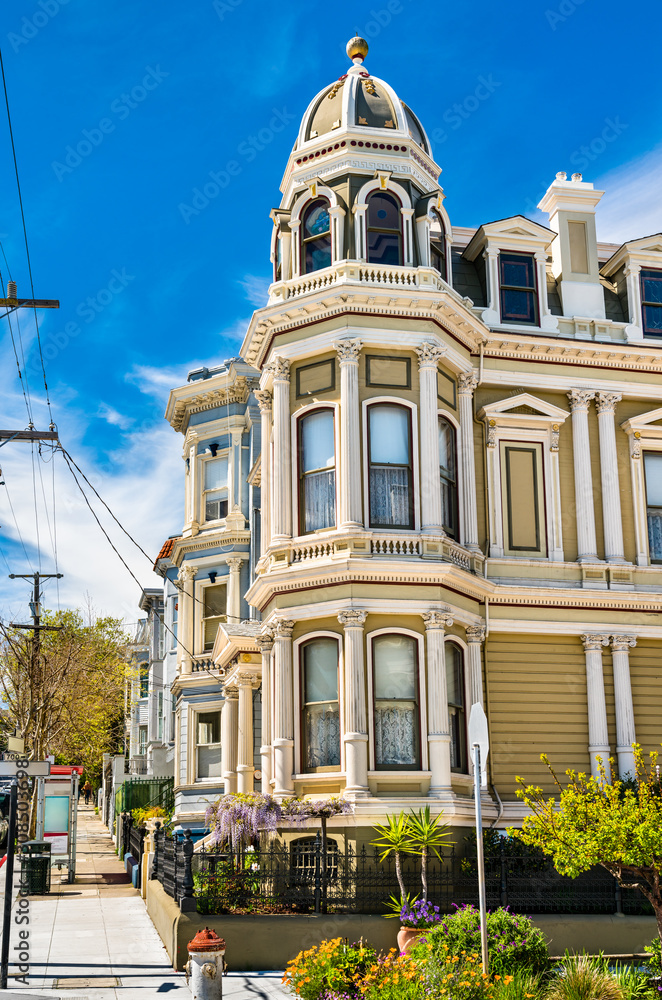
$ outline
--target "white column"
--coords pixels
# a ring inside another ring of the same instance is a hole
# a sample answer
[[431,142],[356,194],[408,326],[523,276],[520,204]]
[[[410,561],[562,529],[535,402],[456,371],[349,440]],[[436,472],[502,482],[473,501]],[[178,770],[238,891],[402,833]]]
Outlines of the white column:
[[340,206],[333,206],[329,208],[329,213],[332,229],[332,263],[336,263],[344,259],[344,224],[345,210]]
[[453,625],[453,619],[447,612],[437,611],[429,611],[422,614],[426,632],[427,666],[428,737],[429,765],[431,773],[430,796],[450,795],[451,791],[451,764],[450,733],[444,644],[445,630]]
[[291,444],[290,421],[290,361],[277,357],[268,367],[273,373],[273,397],[274,445],[273,480],[272,539],[281,541],[290,538],[292,533],[291,524]]
[[352,211],[354,218],[355,250],[355,260],[365,262],[367,259],[366,234],[366,222],[367,204],[353,206]]
[[487,293],[488,305],[482,316],[484,322],[488,325],[496,325],[500,323],[500,306],[499,257],[499,248],[489,247],[483,253],[487,283]]
[[609,645],[610,635],[598,634],[582,634],[581,638],[585,652],[587,688],[588,732],[588,748],[591,765],[591,772],[594,777],[599,777],[599,767],[598,758],[600,758],[609,778],[610,768],[609,762],[610,750],[603,674],[602,647]]
[[404,239],[404,266],[413,266],[413,235],[412,220],[414,213],[414,209],[401,208]]
[[297,219],[290,222],[291,239],[290,243],[292,266],[292,278],[300,276],[301,260],[300,244],[299,233],[301,221]]
[[463,530],[462,545],[474,551],[479,551],[477,513],[474,442],[473,393],[478,383],[477,372],[461,374],[458,379],[460,434],[460,474],[461,480],[462,526]]
[[614,392],[598,392],[596,396],[596,405],[598,416],[602,495],[605,559],[610,562],[624,562],[624,550],[618,468],[618,458],[615,431],[615,411],[617,403],[621,400],[622,395]]
[[643,321],[641,299],[640,275],[641,267],[637,264],[629,262],[624,267],[624,275],[626,279],[627,296],[629,307],[629,324],[625,330],[627,340],[631,341],[643,339]]
[[438,379],[438,361],[445,354],[445,349],[431,343],[425,343],[416,349],[419,359],[420,393],[420,436],[421,448],[420,457],[421,479],[421,531],[433,534],[444,534],[442,523],[442,508],[439,466]]
[[485,639],[486,631],[485,627],[481,625],[475,625],[466,627],[466,639],[468,646],[468,651],[467,655],[471,703],[472,705],[477,703],[484,706],[481,646]]
[[635,763],[632,744],[636,742],[636,737],[629,664],[629,649],[636,646],[636,637],[631,635],[613,635],[611,641],[612,651],[617,744],[616,748],[618,761],[619,776],[623,778],[629,776],[635,777]]
[[595,397],[595,392],[590,390],[572,389],[567,395],[570,401],[572,414],[574,477],[578,552],[577,558],[579,562],[597,560],[597,552],[591,459],[588,419],[589,402]]
[[240,557],[233,556],[227,558],[226,561],[229,568],[229,577],[227,611],[227,615],[230,625],[238,625],[241,621],[241,567],[244,560]]
[[261,459],[260,482],[261,512],[260,532],[261,536],[261,555],[265,554],[271,542],[271,528],[270,494],[271,474],[270,466],[271,450],[272,413],[272,394],[266,390],[255,391],[261,415]]
[[236,688],[226,688],[224,702],[221,717],[221,751],[225,794],[234,794],[237,790],[237,776],[236,772],[237,762],[238,722],[238,693]]
[[261,709],[262,718],[261,725],[261,744],[260,748],[262,781],[261,786],[262,794],[270,794],[270,789],[272,774],[272,744],[271,669],[271,658],[274,641],[274,635],[268,632],[257,637],[256,641],[262,657],[261,686],[261,696],[262,700]]
[[192,660],[194,632],[195,608],[193,598],[194,579],[196,574],[196,568],[185,564],[180,569],[178,574],[179,596],[179,614],[178,614],[180,642],[177,647],[177,653],[180,673],[187,674],[192,673]]
[[360,417],[358,375],[361,341],[348,339],[335,344],[340,366],[340,451],[339,474],[339,527],[346,528],[361,527],[363,523],[362,501],[361,450]]
[[237,792],[242,793],[253,792],[254,786],[253,692],[256,679],[252,674],[240,674],[237,679],[238,693],[238,743],[237,770]]
[[273,744],[274,796],[281,798],[292,796],[294,790],[293,777],[293,749],[294,745],[292,635],[295,622],[286,620],[278,620],[274,626],[275,637],[274,648],[274,715]]
[[351,798],[368,795],[368,743],[364,656],[364,625],[367,614],[361,611],[349,610],[338,614],[338,620],[343,626],[345,636],[344,640],[345,712],[343,741],[345,753],[346,794]]

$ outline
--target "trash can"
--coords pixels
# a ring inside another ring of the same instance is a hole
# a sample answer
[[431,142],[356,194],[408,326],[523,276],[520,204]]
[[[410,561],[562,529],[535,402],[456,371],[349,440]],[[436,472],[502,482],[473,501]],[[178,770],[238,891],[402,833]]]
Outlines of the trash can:
[[32,895],[38,895],[50,893],[51,875],[51,843],[43,840],[26,841],[21,847],[21,890]]

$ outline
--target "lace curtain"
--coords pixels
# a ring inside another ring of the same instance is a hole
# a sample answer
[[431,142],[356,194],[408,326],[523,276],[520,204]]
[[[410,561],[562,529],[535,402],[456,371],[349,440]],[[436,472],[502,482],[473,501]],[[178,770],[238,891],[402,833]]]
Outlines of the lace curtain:
[[322,528],[334,526],[336,521],[335,508],[335,470],[329,470],[305,476],[303,490],[304,522],[304,531],[309,532]]
[[378,467],[372,466],[370,470],[370,517],[371,523],[380,525],[405,527],[411,524],[411,493],[409,481],[409,469],[396,467]]
[[648,515],[648,532],[650,552],[650,558],[654,561],[662,561],[662,511],[651,511],[649,508]]
[[418,759],[416,715],[416,703],[399,703],[377,702],[375,706],[375,746],[377,766],[399,766],[408,765],[417,766]]
[[336,766],[340,764],[340,719],[339,708],[337,704],[307,706],[305,710],[306,768],[315,768],[327,766]]

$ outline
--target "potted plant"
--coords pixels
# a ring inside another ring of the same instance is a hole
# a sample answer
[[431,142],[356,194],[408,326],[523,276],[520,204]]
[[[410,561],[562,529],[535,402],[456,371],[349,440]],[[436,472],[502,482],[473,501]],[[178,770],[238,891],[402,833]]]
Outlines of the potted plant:
[[399,912],[400,928],[397,938],[398,947],[401,953],[405,953],[412,945],[417,943],[424,935],[427,930],[437,925],[441,919],[439,907],[426,900],[417,899],[412,902],[406,901]]

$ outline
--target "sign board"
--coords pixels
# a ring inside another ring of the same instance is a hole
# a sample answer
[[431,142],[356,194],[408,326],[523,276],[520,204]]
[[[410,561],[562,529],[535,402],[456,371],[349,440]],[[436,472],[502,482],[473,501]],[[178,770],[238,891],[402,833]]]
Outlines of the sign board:
[[19,769],[25,772],[30,776],[35,777],[45,777],[49,775],[51,766],[50,761],[32,761],[28,762],[27,766],[19,768],[17,762],[12,760],[2,760],[0,763],[0,778],[5,777],[15,777]]
[[489,740],[487,719],[484,711],[480,703],[474,703],[471,708],[468,731],[469,741],[470,746],[478,745],[480,749],[481,768],[485,766],[489,750]]

